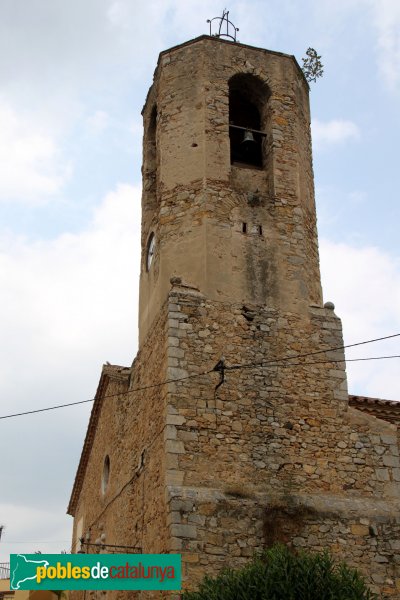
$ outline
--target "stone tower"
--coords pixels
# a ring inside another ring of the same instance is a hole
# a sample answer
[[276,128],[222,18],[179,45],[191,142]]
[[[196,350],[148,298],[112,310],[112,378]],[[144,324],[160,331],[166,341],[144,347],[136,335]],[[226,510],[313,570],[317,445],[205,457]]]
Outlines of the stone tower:
[[[144,126],[142,252],[139,319],[142,344],[169,291],[171,276],[178,276],[200,290],[211,301],[252,304],[277,309],[281,312],[306,313],[311,305],[321,306],[321,297],[311,153],[308,85],[294,57],[207,37],[203,37],[161,54],[154,81],[143,110]],[[252,132],[253,141],[243,141],[246,130]],[[149,251],[155,253],[151,267],[147,261]]]
[[82,536],[89,551],[92,543],[129,546],[143,552],[182,552],[185,585],[192,585],[204,575],[225,566],[243,564],[254,551],[277,540],[318,550],[326,547],[366,572],[374,585],[396,597],[397,560],[395,556],[400,473],[395,425],[349,408],[341,327],[330,303],[323,305],[320,281],[313,182],[308,85],[294,57],[208,36],[203,36],[161,53],[144,109],[142,236],[139,324],[141,346],[131,368],[104,366],[69,507],[75,517],[74,548]]

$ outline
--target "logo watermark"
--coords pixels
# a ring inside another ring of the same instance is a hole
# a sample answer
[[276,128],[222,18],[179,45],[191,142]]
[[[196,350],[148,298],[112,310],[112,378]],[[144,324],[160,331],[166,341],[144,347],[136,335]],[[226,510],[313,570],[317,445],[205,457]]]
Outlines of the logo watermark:
[[73,590],[170,590],[179,591],[181,587],[181,555],[175,554],[94,554],[52,554],[40,555],[40,561],[37,554],[11,554],[10,559],[10,590],[52,590],[56,589]]

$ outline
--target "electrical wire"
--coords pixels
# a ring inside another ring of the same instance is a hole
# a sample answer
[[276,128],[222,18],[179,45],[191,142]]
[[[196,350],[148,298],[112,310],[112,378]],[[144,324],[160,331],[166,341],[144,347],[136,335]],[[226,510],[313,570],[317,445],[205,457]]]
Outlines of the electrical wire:
[[0,419],[4,419],[33,414],[66,407],[73,406],[94,401],[94,399],[90,399],[88,400],[78,401],[76,402],[48,407],[40,409],[36,409],[31,411],[26,411],[24,412],[1,416]]
[[[115,502],[128,487],[132,482],[140,476],[143,471],[135,471],[134,475],[123,485],[117,493],[105,506],[102,510],[87,528],[87,531],[90,531],[93,526],[94,526],[109,507],[109,506]],[[160,435],[163,433],[167,425],[165,424],[151,440],[148,446],[143,449],[147,453],[151,448]],[[74,543],[71,546],[71,554],[74,550],[80,542],[80,539],[76,539]],[[144,519],[144,490],[143,488],[142,503],[142,516]],[[142,535],[143,533],[143,520],[142,522]],[[142,540],[142,546],[143,544],[143,538]],[[92,543],[87,545],[93,545]],[[145,463],[144,466],[145,469]]]
[[[170,383],[174,383],[196,377],[200,377],[213,372],[213,368],[211,370],[199,373],[192,374],[181,378],[165,380],[165,381],[136,388],[133,388],[125,392],[117,392],[113,394],[106,394],[103,398],[109,398],[111,397],[125,395],[132,392],[142,391],[144,390],[162,386]],[[10,418],[43,412],[57,409],[66,407],[73,406],[85,403],[93,402],[95,398],[90,399],[66,404],[59,405],[17,413],[12,414],[8,415],[0,416],[0,420]]]
[[389,356],[369,357],[362,358],[352,359],[330,359],[318,361],[306,362],[292,363],[288,363],[283,365],[284,367],[289,366],[306,366],[319,364],[334,363],[341,363],[356,362],[365,361],[382,360],[387,359],[400,358],[400,355],[393,355]]
[[102,542],[96,543],[85,542],[85,541],[80,540],[78,541],[82,544],[81,545],[98,547],[98,548],[102,547],[109,548],[120,548],[127,549],[140,550],[142,549],[136,546],[127,545],[111,544],[107,544]]
[[[229,366],[225,366],[225,371],[230,371],[244,369],[249,369],[267,366],[276,363],[286,362],[295,359],[304,358],[328,352],[336,351],[385,340],[399,337],[400,333],[355,343],[306,353],[266,360],[259,363],[247,363]],[[125,392],[121,392],[105,395],[104,398],[125,395],[129,393],[141,391],[165,385],[171,383],[177,383],[192,378],[200,377],[215,372],[214,368],[203,372],[192,374],[181,378],[165,380],[161,382],[131,389]],[[80,401],[17,413],[0,416],[0,420],[48,411],[66,407],[78,405],[94,401],[96,399],[92,398],[87,400]],[[389,359],[392,358],[400,358],[395,354],[394,356],[365,358],[342,360],[328,360],[322,362],[348,362]],[[300,365],[313,364],[311,363],[298,363]]]
[[[320,354],[327,352],[331,352],[345,349],[367,344],[385,340],[393,338],[400,336],[400,333],[373,339],[367,340],[361,342],[320,350],[315,351],[302,354],[296,354],[292,356],[288,356],[275,359],[271,359],[257,363],[250,363],[246,364],[233,365],[229,367],[225,366],[225,370],[236,370],[248,368],[252,368],[265,366],[273,363],[285,361],[293,359],[303,358]],[[345,360],[340,362],[346,362]]]
[[37,545],[46,544],[53,544],[57,543],[58,544],[64,543],[68,543],[71,541],[69,540],[65,540],[45,541],[14,541],[4,540],[2,545],[10,544],[14,544],[12,545],[19,544],[39,544]]

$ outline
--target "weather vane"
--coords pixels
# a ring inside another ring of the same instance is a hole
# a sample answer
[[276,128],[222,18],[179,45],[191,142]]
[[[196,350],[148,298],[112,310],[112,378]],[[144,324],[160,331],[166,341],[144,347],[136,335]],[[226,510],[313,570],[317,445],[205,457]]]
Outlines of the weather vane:
[[[236,37],[236,33],[239,31],[229,19],[229,12],[225,8],[223,11],[222,17],[216,17],[211,20],[207,19],[207,23],[209,23],[210,29],[209,35],[220,38],[226,38],[230,39],[235,42],[237,41]],[[220,23],[213,24],[213,21],[217,21]],[[214,28],[214,33],[212,32],[212,28]]]

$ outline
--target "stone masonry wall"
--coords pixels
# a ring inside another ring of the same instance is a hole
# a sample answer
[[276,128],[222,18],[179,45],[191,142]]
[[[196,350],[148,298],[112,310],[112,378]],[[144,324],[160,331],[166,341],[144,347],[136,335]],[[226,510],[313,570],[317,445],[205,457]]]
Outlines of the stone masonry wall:
[[[163,553],[169,551],[169,533],[167,527],[167,506],[165,500],[165,470],[166,458],[164,450],[166,387],[152,385],[165,380],[166,356],[165,314],[161,313],[152,333],[138,354],[131,369],[122,369],[131,375],[120,382],[115,367],[103,367],[103,373],[110,373],[107,387],[103,392],[101,400],[102,404],[99,419],[95,427],[95,432],[84,480],[74,519],[75,528],[73,546],[75,552],[79,547],[76,538],[76,530],[79,522],[83,518],[83,536],[89,535],[89,540],[93,545],[100,537],[103,544],[131,546],[135,549],[113,548],[99,545],[83,547],[86,552],[123,552]],[[110,457],[110,471],[109,484],[104,495],[101,491],[101,480],[105,455]],[[131,592],[108,592],[110,599],[122,600],[141,596]],[[92,592],[91,600],[105,599],[102,592]],[[83,593],[74,592],[72,600],[82,600]]]
[[[237,566],[262,547],[277,540],[312,549],[329,548],[371,577],[371,583],[392,598],[399,597],[400,577],[397,553],[400,521],[398,515],[400,470],[395,426],[348,408],[344,364],[342,350],[328,350],[342,346],[341,324],[331,309],[311,308],[308,317],[255,307],[211,302],[194,290],[188,291],[177,287],[170,293],[169,322],[169,376],[174,379],[211,370],[223,354],[228,366],[243,365],[247,368],[226,371],[224,383],[216,390],[220,373],[215,372],[169,384],[168,409],[175,425],[167,430],[170,442],[166,449],[170,455],[167,479],[172,550],[183,551],[186,582],[191,586],[206,572],[213,572],[223,565]],[[327,351],[302,358],[289,358],[320,351]]]
[[[75,528],[82,517],[84,534],[90,529],[91,544],[104,533],[106,544],[132,545],[145,552],[182,552],[184,585],[192,587],[207,573],[216,573],[221,567],[243,565],[254,552],[277,541],[314,550],[326,548],[363,571],[384,597],[399,598],[400,580],[398,560],[399,533],[398,498],[400,475],[396,426],[347,407],[346,380],[341,349],[330,350],[342,346],[340,321],[330,309],[311,308],[308,317],[253,306],[233,305],[208,301],[200,292],[176,281],[151,335],[134,362],[129,379],[120,380],[114,367],[104,368],[109,378],[75,517]],[[161,598],[162,593],[107,592],[108,600]],[[101,476],[105,454],[111,456],[110,484],[104,497],[101,492]],[[225,381],[216,389],[221,373],[212,370],[223,354],[226,364]],[[91,600],[105,599],[102,593],[90,593]],[[75,592],[73,600],[83,599]],[[154,387],[167,379],[170,383]],[[247,368],[228,368],[243,365]]]

